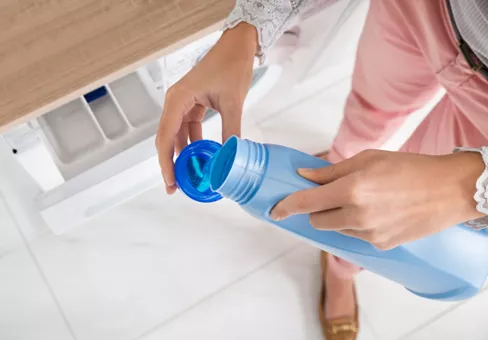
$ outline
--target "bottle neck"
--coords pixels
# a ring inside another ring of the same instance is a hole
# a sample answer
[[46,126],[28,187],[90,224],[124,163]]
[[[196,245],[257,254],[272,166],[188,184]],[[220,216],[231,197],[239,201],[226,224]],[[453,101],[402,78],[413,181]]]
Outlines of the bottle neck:
[[268,155],[264,144],[252,142],[235,137],[231,137],[224,145],[215,158],[211,166],[210,175],[210,183],[211,189],[232,200],[240,204],[245,204],[253,197],[259,188],[263,179],[267,164]]

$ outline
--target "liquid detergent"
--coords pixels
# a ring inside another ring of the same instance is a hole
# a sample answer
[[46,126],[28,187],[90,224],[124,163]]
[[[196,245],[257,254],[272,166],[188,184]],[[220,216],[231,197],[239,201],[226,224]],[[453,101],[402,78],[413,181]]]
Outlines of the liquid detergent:
[[481,288],[488,274],[488,236],[461,225],[454,226],[431,236],[399,246],[391,250],[382,251],[367,242],[332,231],[318,231],[311,226],[308,215],[297,215],[278,222],[270,220],[270,211],[281,200],[293,192],[311,188],[318,185],[299,176],[296,170],[300,168],[317,168],[331,165],[326,161],[284,146],[257,143],[232,136],[223,146],[215,142],[206,140],[193,143],[183,150],[175,164],[175,173],[178,187],[189,197],[200,202],[214,202],[224,197],[237,202],[246,212],[260,219],[265,220],[313,244],[323,250],[405,286],[409,290],[419,296],[431,299],[450,301],[465,299],[475,295]]

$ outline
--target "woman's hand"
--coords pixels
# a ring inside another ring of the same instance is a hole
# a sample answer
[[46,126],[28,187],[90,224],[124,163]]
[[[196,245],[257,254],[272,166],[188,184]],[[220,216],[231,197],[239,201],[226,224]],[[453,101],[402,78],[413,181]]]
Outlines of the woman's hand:
[[314,170],[299,170],[299,174],[305,178],[323,185],[316,188],[294,193],[276,205],[271,216],[274,220],[281,220],[295,214],[311,213],[310,218],[311,223],[315,228],[323,230],[335,230],[347,235],[359,238],[371,243],[380,249],[390,249],[403,243],[415,240],[440,231],[453,225],[482,216],[476,209],[476,203],[473,197],[476,191],[476,182],[485,167],[479,154],[466,152],[443,156],[429,156],[405,153],[368,150],[338,164]]
[[208,53],[191,71],[167,91],[162,117],[156,139],[156,145],[163,177],[165,181],[167,193],[172,194],[176,190],[173,159],[175,148],[177,153],[187,145],[189,139],[193,141],[202,139],[202,126],[201,122],[204,117],[206,108],[211,108],[219,112],[222,118],[223,141],[233,135],[240,135],[242,107],[252,81],[254,59],[257,49],[257,34],[254,27],[245,23],[241,23],[233,29],[226,31],[215,46]]

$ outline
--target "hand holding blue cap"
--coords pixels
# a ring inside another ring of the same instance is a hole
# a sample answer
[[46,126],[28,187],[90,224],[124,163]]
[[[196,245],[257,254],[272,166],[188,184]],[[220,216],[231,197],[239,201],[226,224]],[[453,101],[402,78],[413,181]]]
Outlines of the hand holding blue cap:
[[201,140],[191,144],[182,151],[175,163],[175,174],[177,186],[189,197],[196,201],[204,203],[210,203],[222,199],[221,195],[211,190],[210,185],[210,173],[213,159],[220,150],[222,146],[216,142],[208,140]]

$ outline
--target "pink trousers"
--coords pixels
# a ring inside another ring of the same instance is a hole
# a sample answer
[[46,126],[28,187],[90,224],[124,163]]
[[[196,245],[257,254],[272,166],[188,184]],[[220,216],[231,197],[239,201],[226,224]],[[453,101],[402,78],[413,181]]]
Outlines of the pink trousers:
[[[458,47],[446,5],[447,0],[372,0],[358,49],[351,90],[345,108],[345,115],[329,155],[332,162],[337,162],[354,155],[363,150],[381,147],[393,134],[411,113],[425,105],[442,86],[448,92],[416,130],[400,151],[436,155],[451,153],[456,146],[480,147],[488,145],[488,81],[481,75],[470,69]],[[350,276],[358,269],[340,259],[332,258],[331,269],[341,276]]]

